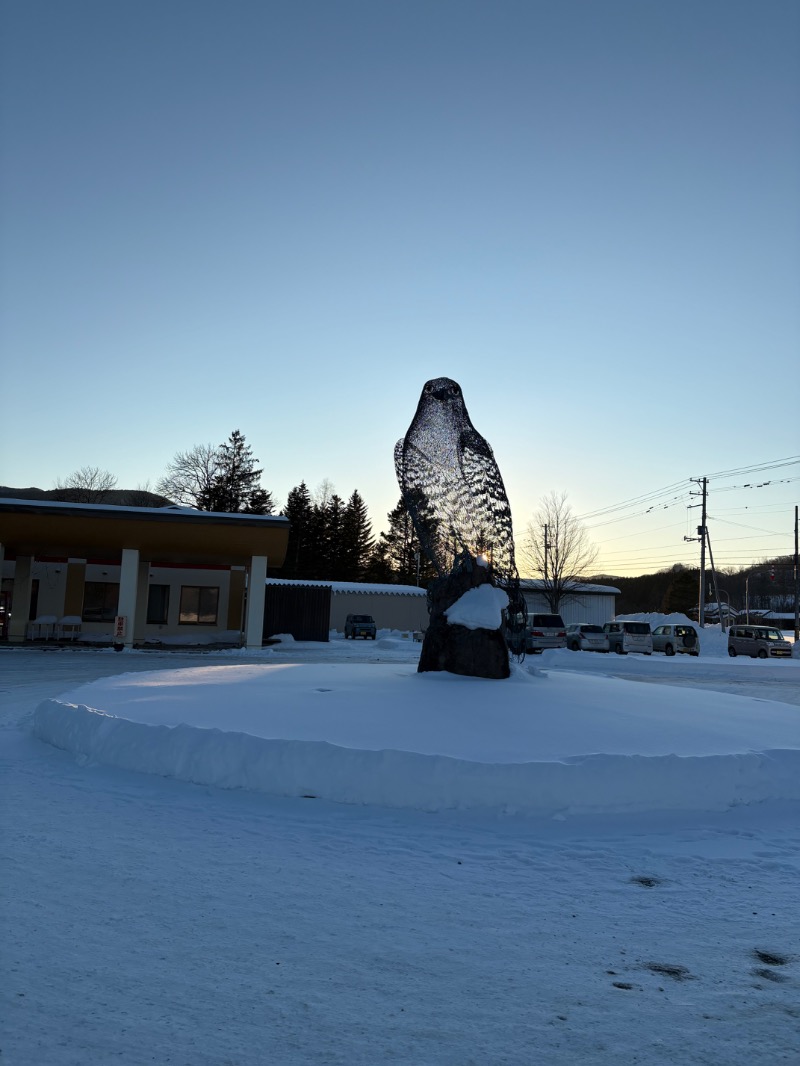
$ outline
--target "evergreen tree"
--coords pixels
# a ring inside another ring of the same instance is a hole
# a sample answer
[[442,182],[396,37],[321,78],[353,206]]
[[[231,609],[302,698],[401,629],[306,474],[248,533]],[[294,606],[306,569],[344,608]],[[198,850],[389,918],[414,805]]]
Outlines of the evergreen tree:
[[360,581],[364,579],[373,545],[373,539],[366,505],[357,490],[354,490],[345,508],[342,523],[340,560],[341,580],[350,581]]
[[699,596],[699,570],[683,570],[676,573],[668,586],[664,595],[661,608],[665,614],[678,613],[689,615],[691,611],[697,607]]
[[342,536],[345,508],[344,501],[334,492],[325,504],[315,506],[315,517],[317,524],[317,535],[316,568],[319,578],[325,580],[342,580]]
[[[433,566],[421,548],[410,514],[402,496],[397,505],[388,515],[389,531],[380,533],[380,542],[384,550],[384,557],[390,568],[395,583],[412,585],[417,584],[417,553],[419,553],[419,584],[424,586],[437,576]],[[435,537],[435,520],[429,508],[422,506],[419,511],[422,521],[427,521],[432,535]]]
[[309,521],[306,531],[306,547],[304,572],[301,576],[315,580],[323,580],[328,576],[325,572],[327,547],[326,543],[327,501],[322,503],[317,502],[312,504]]
[[218,466],[205,501],[206,509],[215,511],[266,515],[274,513],[274,506],[271,494],[260,486],[261,470],[256,468],[256,461],[242,433],[237,429],[232,432],[227,441],[220,446],[217,454]]
[[396,583],[396,576],[392,568],[388,553],[389,549],[386,540],[382,539],[373,545],[368,558],[364,575],[366,581],[376,584],[387,584]]
[[292,489],[288,494],[286,506],[283,513],[290,523],[286,560],[281,572],[283,576],[291,578],[309,578],[313,511],[310,494],[306,484],[303,480],[300,485]]

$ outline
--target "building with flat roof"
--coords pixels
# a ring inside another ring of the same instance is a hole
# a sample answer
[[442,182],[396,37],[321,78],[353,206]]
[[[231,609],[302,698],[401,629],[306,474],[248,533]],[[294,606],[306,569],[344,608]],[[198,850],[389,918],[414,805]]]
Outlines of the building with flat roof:
[[260,648],[263,636],[264,594],[268,566],[280,567],[285,559],[290,523],[285,517],[199,511],[180,507],[133,507],[0,498],[0,565],[3,575],[0,609],[5,639],[14,644],[38,634],[112,641],[128,647],[151,640],[198,642],[203,635]]

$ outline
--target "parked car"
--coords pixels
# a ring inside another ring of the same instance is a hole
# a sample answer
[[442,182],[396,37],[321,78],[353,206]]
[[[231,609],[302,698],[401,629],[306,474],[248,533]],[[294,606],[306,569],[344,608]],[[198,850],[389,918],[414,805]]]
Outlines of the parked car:
[[792,654],[792,645],[777,628],[766,626],[735,625],[731,627],[728,633],[728,656],[746,655],[765,659],[771,657],[783,657],[790,658]]
[[570,650],[576,651],[583,650],[601,652],[609,651],[608,639],[601,625],[586,623],[573,623],[566,626],[567,646]]
[[529,618],[526,633],[526,650],[531,653],[539,653],[546,649],[557,648],[565,648],[567,644],[566,625],[559,614],[531,614]]
[[376,624],[372,616],[360,614],[349,614],[346,618],[344,630],[345,639],[362,637],[365,639],[376,639]]
[[697,632],[693,626],[682,624],[669,624],[656,627],[652,633],[653,652],[663,652],[668,656],[672,656],[678,653],[684,653],[696,656],[699,655],[699,640]]
[[620,620],[606,623],[602,628],[608,639],[609,651],[619,654],[626,654],[630,652],[650,655],[653,650],[653,644],[651,631],[649,623],[637,621]]

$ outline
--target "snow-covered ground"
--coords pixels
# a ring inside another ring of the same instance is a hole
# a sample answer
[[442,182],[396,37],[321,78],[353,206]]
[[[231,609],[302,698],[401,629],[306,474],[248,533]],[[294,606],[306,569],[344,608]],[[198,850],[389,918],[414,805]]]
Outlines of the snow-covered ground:
[[800,1061],[800,763],[800,661],[727,660],[722,636],[706,630],[698,659],[553,652],[530,659],[505,682],[415,674],[419,644],[387,634],[373,643],[281,644],[257,653],[2,650],[0,657],[3,829],[3,1030],[0,1061],[27,1066],[164,1063],[203,1066],[324,1064],[651,1063],[751,1064]]

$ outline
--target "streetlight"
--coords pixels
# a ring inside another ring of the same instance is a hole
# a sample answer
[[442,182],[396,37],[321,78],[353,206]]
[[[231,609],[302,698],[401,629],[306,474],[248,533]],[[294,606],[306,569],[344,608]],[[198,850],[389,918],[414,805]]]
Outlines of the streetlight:
[[[718,596],[722,596],[724,594],[727,598],[727,614],[728,624],[730,624],[732,615],[730,597],[729,593],[726,590],[718,589]],[[720,617],[721,630],[724,634],[726,630],[723,618],[722,610],[723,604],[718,602]]]
[[749,584],[750,576],[754,576],[758,578],[762,576],[759,572],[755,574],[747,574],[746,578],[745,587],[746,592],[745,595],[746,624],[749,624]]

